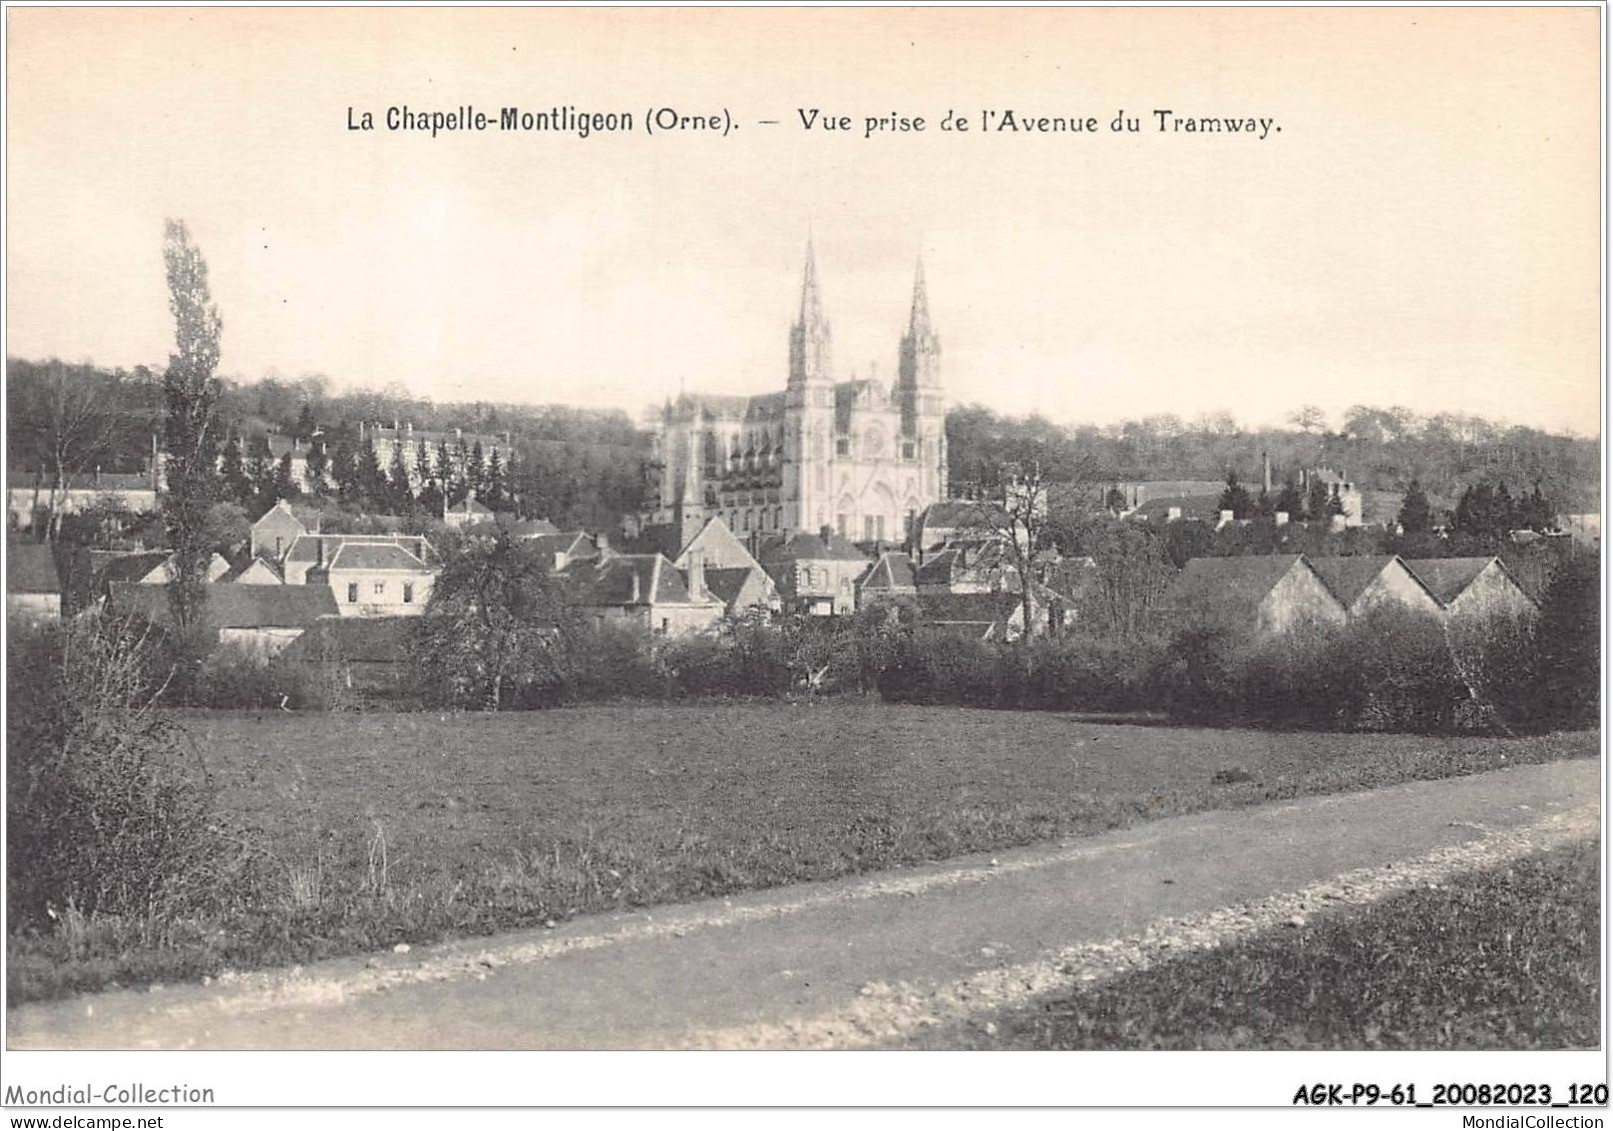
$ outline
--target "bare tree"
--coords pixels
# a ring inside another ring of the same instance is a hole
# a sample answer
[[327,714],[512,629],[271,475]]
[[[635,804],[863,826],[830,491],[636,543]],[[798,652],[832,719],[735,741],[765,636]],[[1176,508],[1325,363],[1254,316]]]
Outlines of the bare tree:
[[1288,417],[1289,421],[1308,435],[1319,433],[1326,430],[1327,425],[1327,414],[1317,405],[1305,405]]
[[107,386],[117,378],[95,373],[90,367],[70,367],[55,359],[47,365],[43,382],[33,390],[38,402],[32,414],[43,425],[44,435],[40,438],[48,466],[39,470],[48,482],[47,507],[50,518],[49,535],[54,536],[60,529],[60,509],[66,490],[75,478],[90,469],[112,441],[119,422],[112,408],[117,402],[115,391]]

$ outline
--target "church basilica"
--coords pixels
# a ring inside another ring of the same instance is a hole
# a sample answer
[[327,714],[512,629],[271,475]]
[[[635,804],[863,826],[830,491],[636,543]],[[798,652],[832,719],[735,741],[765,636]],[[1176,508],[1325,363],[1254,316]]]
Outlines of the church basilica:
[[832,366],[831,327],[823,312],[814,256],[809,243],[798,317],[790,331],[788,376],[784,391],[750,396],[683,394],[656,413],[650,473],[651,509],[642,517],[645,523],[673,525],[681,545],[711,516],[721,516],[735,534],[750,543],[828,528],[855,542],[902,542],[923,508],[947,496],[947,462],[938,338],[931,323],[921,264],[916,275],[908,323],[900,341],[895,387],[871,379],[835,381]]

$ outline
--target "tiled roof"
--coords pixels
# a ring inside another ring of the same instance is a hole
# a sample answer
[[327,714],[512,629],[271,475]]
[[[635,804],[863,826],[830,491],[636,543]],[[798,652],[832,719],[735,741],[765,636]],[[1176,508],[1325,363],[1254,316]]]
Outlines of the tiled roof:
[[921,620],[933,626],[960,625],[979,625],[982,633],[993,627],[1007,622],[1021,605],[1020,596],[1009,593],[921,593],[916,598]]
[[419,535],[387,534],[360,535],[356,534],[308,534],[296,537],[286,556],[286,562],[317,562],[320,557],[319,549],[322,543],[324,560],[328,563],[344,545],[376,545],[400,547],[421,561],[429,563],[434,559],[435,553],[428,540]]
[[6,588],[8,593],[60,594],[61,588],[51,548],[47,543],[18,542],[7,543],[5,562]]
[[1367,555],[1350,557],[1319,557],[1307,559],[1334,595],[1347,607],[1353,604],[1376,578],[1396,561],[1394,556],[1380,556]]
[[348,542],[340,546],[327,565],[330,570],[389,570],[419,572],[429,571],[429,567],[415,555],[393,543]]
[[759,568],[744,567],[722,568],[707,567],[704,571],[705,581],[709,591],[731,609],[736,601],[753,581],[765,589],[768,575]]
[[265,558],[244,555],[233,564],[228,571],[217,579],[218,583],[232,583],[238,581],[241,577],[255,566],[260,566],[277,578],[283,581],[284,575],[280,566],[275,562]]
[[1304,569],[1299,555],[1254,555],[1235,557],[1209,557],[1190,559],[1167,593],[1167,603],[1179,607],[1211,608],[1237,614],[1255,615],[1260,604],[1282,578],[1298,565]]
[[1457,598],[1478,576],[1485,568],[1499,559],[1492,557],[1465,557],[1461,558],[1421,559],[1407,561],[1406,565],[1429,589],[1442,604],[1448,604]]
[[827,537],[801,532],[782,540],[774,539],[761,548],[760,559],[763,564],[791,561],[820,560],[868,561],[867,556],[839,534],[831,531]]
[[107,561],[102,568],[98,581],[102,583],[117,583],[138,581],[165,564],[171,558],[171,551],[159,550],[116,555]]
[[527,544],[540,554],[549,555],[560,553],[576,557],[596,557],[596,549],[592,542],[583,531],[534,536],[525,540]]
[[680,573],[662,554],[626,554],[613,556],[597,561],[576,561],[563,572],[576,586],[576,598],[580,604],[596,606],[622,606],[656,604],[694,604]]
[[1006,521],[1007,515],[997,504],[955,500],[934,503],[924,509],[917,520],[920,527],[939,529],[977,529],[984,533],[1002,526]]
[[893,551],[882,554],[860,581],[863,590],[912,590],[916,584],[916,575],[909,554]]
[[517,538],[530,538],[561,533],[555,525],[547,519],[537,518],[514,521],[507,524],[506,528],[511,536]]
[[[339,615],[331,590],[323,586],[265,586],[211,585],[206,590],[203,616],[213,628],[282,628],[305,627],[321,617]],[[142,615],[157,623],[167,623],[170,615],[167,587],[142,585],[119,582],[109,586],[108,610]]]

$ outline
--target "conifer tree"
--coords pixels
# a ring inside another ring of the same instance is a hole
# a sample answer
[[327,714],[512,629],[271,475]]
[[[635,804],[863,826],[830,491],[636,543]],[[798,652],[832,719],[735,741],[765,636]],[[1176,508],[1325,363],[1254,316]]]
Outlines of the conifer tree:
[[244,504],[251,501],[252,488],[245,468],[239,434],[232,429],[222,451],[220,466],[220,474],[226,494],[231,498]]
[[1232,511],[1234,518],[1240,519],[1248,517],[1252,507],[1252,502],[1247,491],[1240,483],[1236,471],[1229,471],[1225,487],[1218,502],[1218,509],[1222,511]]
[[306,477],[308,490],[317,495],[323,495],[326,487],[326,477],[330,463],[324,441],[321,439],[311,444],[306,461]]
[[273,493],[275,500],[292,500],[298,497],[300,490],[295,478],[291,451],[287,449],[282,455],[276,466],[273,481]]
[[1418,480],[1413,479],[1409,485],[1397,517],[1398,522],[1404,533],[1411,534],[1428,532],[1432,528],[1433,518],[1430,503]]

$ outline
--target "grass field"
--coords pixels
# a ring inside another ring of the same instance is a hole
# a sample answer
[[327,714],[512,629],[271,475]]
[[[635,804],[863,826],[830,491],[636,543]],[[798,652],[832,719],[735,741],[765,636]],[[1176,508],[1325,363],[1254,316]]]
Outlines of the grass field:
[[1591,842],[1516,862],[1506,869],[1471,873],[1439,888],[1405,893],[1371,908],[1178,959],[1024,1011],[997,1016],[990,1035],[979,1025],[927,1037],[930,1047],[988,1049],[1527,1049],[1596,1048],[1600,1040],[1600,843]]
[[892,706],[873,701],[835,699],[796,704],[612,705],[499,715],[204,713],[183,720],[219,785],[224,813],[248,829],[259,853],[258,880],[226,922],[193,924],[154,947],[140,924],[74,924],[53,936],[12,940],[8,993],[14,1001],[109,984],[192,976],[543,923],[579,913],[673,901],[869,871],[1110,829],[1162,816],[1475,772],[1507,765],[1598,754],[1595,733],[1512,739],[1267,732],[1105,725],[1051,713]]

